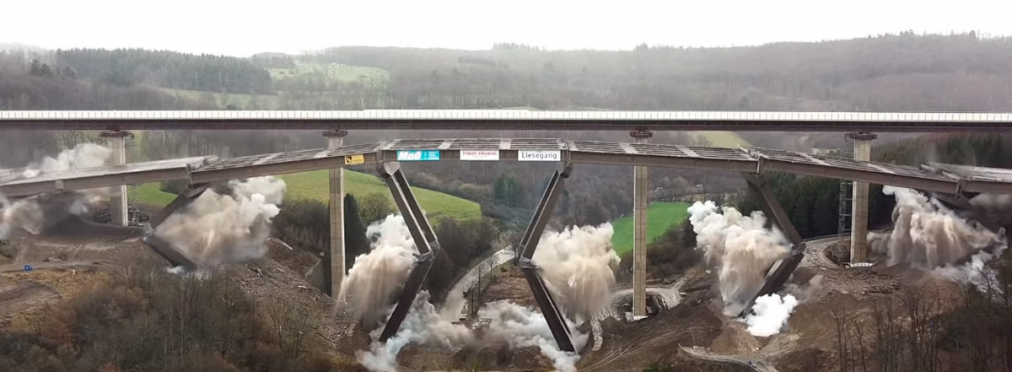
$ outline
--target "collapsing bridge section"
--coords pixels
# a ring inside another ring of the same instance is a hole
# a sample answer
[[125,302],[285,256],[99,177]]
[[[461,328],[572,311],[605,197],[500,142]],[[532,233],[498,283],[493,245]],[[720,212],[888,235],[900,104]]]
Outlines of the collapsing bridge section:
[[699,168],[756,173],[775,171],[896,186],[943,193],[999,193],[1012,194],[1012,174],[1009,170],[930,163],[923,168],[786,151],[754,148],[732,149],[659,144],[583,141],[568,141],[557,139],[408,139],[377,143],[350,145],[332,149],[317,149],[238,157],[219,160],[212,157],[177,159],[40,174],[29,178],[22,170],[0,170],[0,193],[10,197],[28,196],[42,193],[184,179],[194,184],[359,165],[372,165],[394,161],[432,161],[566,162],[573,164],[592,164],[684,168]]
[[[0,170],[0,193],[9,197],[24,197],[45,193],[182,179],[187,179],[191,187],[151,221],[154,228],[171,214],[192,202],[209,184],[236,179],[353,166],[375,166],[390,189],[420,254],[381,337],[384,342],[397,332],[428,273],[439,245],[400,168],[400,162],[482,161],[487,162],[547,162],[564,165],[553,176],[528,227],[522,242],[519,264],[561,350],[574,351],[568,327],[532,260],[540,238],[574,164],[593,164],[726,170],[742,174],[751,190],[758,195],[766,215],[785,233],[792,245],[789,256],[771,266],[761,290],[751,299],[778,291],[801,261],[805,246],[762,177],[769,170],[896,186],[955,196],[977,193],[995,193],[1012,194],[1012,170],[931,163],[916,167],[768,149],[729,149],[659,144],[585,141],[568,141],[557,139],[481,139],[412,139],[239,157],[220,160],[213,158],[188,158],[37,174],[23,170]],[[163,241],[150,235],[145,240],[171,262],[186,267],[195,266]]]

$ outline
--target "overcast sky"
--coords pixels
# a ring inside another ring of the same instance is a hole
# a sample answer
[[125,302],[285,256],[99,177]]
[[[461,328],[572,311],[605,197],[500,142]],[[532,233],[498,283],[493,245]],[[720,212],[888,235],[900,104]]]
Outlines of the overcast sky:
[[518,42],[555,49],[629,49],[643,41],[651,45],[702,46],[752,45],[778,41],[812,41],[858,37],[904,31],[943,33],[975,30],[986,35],[1012,35],[1012,0],[733,0],[659,1],[623,0],[618,1],[484,0],[383,0],[361,1],[290,0],[280,1],[239,0],[0,0],[0,42],[18,42],[49,48],[94,47],[138,47],[247,56],[262,51],[297,53],[333,46],[356,45],[489,49],[494,42]]

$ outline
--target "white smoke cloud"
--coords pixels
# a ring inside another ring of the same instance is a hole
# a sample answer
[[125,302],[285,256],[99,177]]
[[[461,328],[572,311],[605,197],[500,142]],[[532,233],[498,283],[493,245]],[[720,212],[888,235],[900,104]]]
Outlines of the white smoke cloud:
[[[561,371],[573,371],[580,355],[559,350],[543,315],[531,309],[505,302],[491,303],[479,310],[478,316],[491,321],[480,340],[465,326],[451,323],[451,318],[439,316],[425,291],[416,298],[399,332],[383,344],[374,341],[368,350],[356,352],[357,361],[371,371],[388,372],[397,370],[396,356],[406,345],[414,343],[454,350],[468,344],[506,344],[512,347],[537,347]],[[577,312],[593,311],[607,303],[610,287],[615,281],[608,264],[617,263],[617,257],[609,246],[613,230],[609,224],[598,227],[573,228],[560,233],[550,233],[544,238],[534,259],[544,263],[541,267],[550,282],[558,283],[556,295]],[[355,314],[362,318],[364,324],[372,324],[368,318],[381,314],[385,319],[392,310],[391,304],[413,267],[417,251],[402,217],[392,215],[366,229],[367,233],[374,242],[371,252],[357,257],[342,287],[342,294]],[[574,324],[567,319],[574,345],[580,350],[585,346],[588,336],[577,331]],[[377,340],[382,330],[382,326],[371,333],[373,340]],[[603,291],[604,302],[597,299]]]
[[245,261],[262,257],[268,251],[265,243],[270,233],[271,219],[279,213],[280,209],[275,203],[279,203],[284,197],[285,185],[282,180],[272,177],[263,177],[240,181],[229,181],[227,189],[217,191],[209,189],[183,210],[173,214],[155,229],[155,235],[167,241],[200,266],[214,266],[225,263]]
[[998,282],[997,275],[995,271],[985,266],[985,264],[996,257],[1000,257],[1006,248],[1004,245],[995,250],[993,254],[988,252],[982,251],[972,255],[970,261],[961,265],[948,265],[931,270],[933,274],[956,282],[967,283],[974,286],[983,293],[987,293],[992,290],[1002,291],[1001,287],[994,284]]
[[64,150],[54,158],[48,156],[37,162],[28,166],[22,175],[27,178],[32,178],[44,173],[68,171],[77,169],[104,166],[110,158],[112,153],[110,149],[99,145],[88,143],[76,145],[73,149]]
[[617,267],[620,259],[611,247],[613,227],[607,223],[600,226],[569,227],[561,232],[548,232],[543,236],[533,257],[556,301],[572,318],[579,322],[590,319],[608,305],[615,280],[612,268]]
[[398,332],[385,343],[381,343],[377,341],[383,329],[379,328],[372,332],[371,336],[373,340],[368,351],[359,351],[355,352],[357,361],[372,372],[397,372],[396,356],[404,346],[413,343],[428,345],[448,350],[457,350],[473,341],[473,336],[470,330],[464,325],[451,323],[441,317],[430,302],[428,292],[423,291],[418,294]]
[[[578,353],[565,352],[559,349],[543,314],[536,312],[531,307],[523,307],[507,301],[491,302],[477,312],[480,318],[492,320],[484,337],[487,342],[504,342],[512,348],[537,346],[543,355],[552,360],[554,368],[562,372],[570,372],[575,371],[575,363],[581,358]],[[588,335],[580,333],[572,322],[566,320],[571,332],[571,339],[576,350],[582,350],[588,340]]]
[[757,298],[750,314],[746,316],[745,321],[748,325],[748,332],[753,335],[759,337],[768,337],[779,333],[786,325],[789,317],[795,307],[799,302],[794,296],[789,294],[782,297],[777,294],[770,294]]
[[763,284],[768,269],[778,260],[786,257],[789,253],[789,243],[779,230],[764,228],[766,220],[761,212],[757,211],[748,216],[744,216],[734,208],[722,207],[722,213],[718,213],[718,207],[711,200],[704,203],[698,202],[689,207],[690,221],[697,236],[697,247],[704,249],[706,259],[709,264],[719,266],[718,284],[725,306],[725,314],[736,314],[742,309],[751,296],[758,292]]
[[371,251],[357,257],[342,285],[340,295],[349,305],[354,315],[366,325],[371,326],[384,317],[393,298],[403,285],[415,263],[416,248],[402,216],[398,215],[392,215],[367,227],[367,236],[373,241]]
[[[12,202],[0,194],[0,239],[5,239],[12,229],[20,228],[33,234],[38,234],[70,215],[81,215],[86,213],[93,207],[108,198],[108,188],[65,192],[29,197]],[[88,143],[78,145],[72,149],[64,150],[54,158],[48,156],[37,162],[31,164],[21,172],[21,177],[34,178],[43,173],[64,172],[84,168],[104,166],[111,156],[111,150],[98,145]]]
[[[977,224],[972,224],[933,199],[909,189],[885,186],[882,193],[895,196],[897,204],[893,212],[894,229],[883,242],[883,234],[870,234],[868,239],[877,240],[873,245],[879,247],[886,247],[888,254],[888,264],[891,266],[904,263],[927,270],[956,263],[969,257],[979,250],[1006,245],[1003,238]],[[977,204],[982,202],[986,199],[978,199]]]

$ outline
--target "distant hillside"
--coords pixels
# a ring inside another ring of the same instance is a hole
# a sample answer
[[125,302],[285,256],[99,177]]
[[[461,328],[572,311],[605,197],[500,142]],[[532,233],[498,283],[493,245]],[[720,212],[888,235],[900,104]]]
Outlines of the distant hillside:
[[46,52],[46,49],[38,46],[20,43],[6,43],[0,42],[0,51],[26,51],[35,53],[39,53]]

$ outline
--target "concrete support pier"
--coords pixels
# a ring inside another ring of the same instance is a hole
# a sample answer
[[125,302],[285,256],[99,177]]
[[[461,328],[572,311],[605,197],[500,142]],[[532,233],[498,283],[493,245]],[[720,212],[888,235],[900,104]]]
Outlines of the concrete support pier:
[[[112,187],[112,194],[110,197],[110,208],[111,224],[117,226],[129,226],[127,186],[124,184],[117,187]],[[132,137],[132,133],[125,131],[107,131],[101,133],[101,137],[106,139],[108,148],[112,151],[112,165],[126,165],[126,139]]]
[[[851,263],[867,262],[868,248],[867,236],[868,232],[868,207],[869,187],[868,183],[860,182],[853,182],[852,228],[851,245]],[[870,160],[871,150],[871,142],[877,138],[877,134],[861,132],[859,133],[850,133],[846,136],[854,141],[854,160],[865,161]]]
[[[644,166],[635,166],[634,171],[634,248],[633,271],[633,317],[640,317],[646,316],[646,297],[647,233],[648,185],[648,168]],[[652,136],[652,132],[645,130],[630,131],[635,143],[647,143]]]
[[[345,262],[344,218],[344,207],[343,168],[329,169],[329,230],[330,234],[329,249],[325,251],[325,255],[323,264],[325,292],[337,301],[344,301],[338,298],[343,280],[346,273]],[[343,146],[343,139],[349,132],[341,130],[324,131],[323,135],[328,141],[328,149],[336,149]]]

